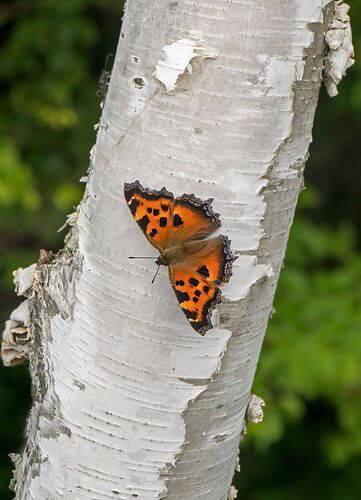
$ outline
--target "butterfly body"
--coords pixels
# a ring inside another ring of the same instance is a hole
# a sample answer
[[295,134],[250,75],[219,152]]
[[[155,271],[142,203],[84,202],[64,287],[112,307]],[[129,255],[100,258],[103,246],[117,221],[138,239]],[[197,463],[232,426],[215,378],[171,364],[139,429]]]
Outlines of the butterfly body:
[[167,266],[176,264],[181,262],[189,256],[199,251],[205,247],[205,241],[200,240],[198,241],[193,241],[180,245],[171,246],[165,249],[156,260],[156,264],[161,265]]
[[211,316],[213,309],[221,299],[221,293],[218,287],[229,281],[232,274],[232,264],[237,257],[231,252],[229,239],[223,235],[209,237],[221,224],[218,216],[211,207],[212,198],[204,201],[191,194],[185,194],[176,198],[164,188],[158,191],[145,188],[140,185],[139,181],[124,185],[124,194],[131,213],[148,240],[160,253],[155,262],[159,265],[168,266],[170,280],[181,307],[192,327],[202,335],[212,327]]

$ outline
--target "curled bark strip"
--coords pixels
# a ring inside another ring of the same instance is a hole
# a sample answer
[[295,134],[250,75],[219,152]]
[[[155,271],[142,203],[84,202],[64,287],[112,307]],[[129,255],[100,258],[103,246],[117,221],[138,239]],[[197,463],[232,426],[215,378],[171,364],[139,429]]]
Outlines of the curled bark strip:
[[28,359],[31,349],[31,332],[29,327],[19,322],[11,320],[5,322],[5,329],[3,332],[3,340],[1,346],[1,356],[4,366],[13,366],[22,362]]
[[231,486],[229,492],[228,496],[228,500],[233,500],[237,498],[238,491],[237,490],[234,486]]
[[347,69],[354,64],[354,50],[352,42],[352,35],[350,23],[350,18],[348,15],[349,6],[341,0],[335,2],[335,11],[334,16],[325,36],[325,40],[327,45],[328,51],[324,63],[324,70],[323,79],[328,93],[332,98],[338,94],[337,86],[345,74]]
[[29,291],[31,290],[33,280],[33,276],[36,268],[36,264],[35,263],[25,268],[19,268],[13,272],[14,279],[15,289],[16,294],[20,296],[27,296]]
[[262,422],[263,418],[263,411],[262,407],[266,405],[265,404],[264,400],[259,397],[255,395],[252,395],[246,412],[247,420],[253,423],[257,423]]

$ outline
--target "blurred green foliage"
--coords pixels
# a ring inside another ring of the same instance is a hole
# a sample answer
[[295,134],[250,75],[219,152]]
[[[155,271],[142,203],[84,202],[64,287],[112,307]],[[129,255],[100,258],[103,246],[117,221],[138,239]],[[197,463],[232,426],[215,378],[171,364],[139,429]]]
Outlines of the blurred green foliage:
[[[328,435],[322,445],[330,464],[339,466],[355,455],[361,454],[361,402],[359,395],[361,388],[360,366],[361,354],[361,343],[358,335],[361,331],[361,285],[354,280],[361,277],[361,258],[353,249],[353,233],[347,225],[336,230],[322,229],[299,214],[293,226],[283,273],[279,285],[275,302],[276,314],[270,322],[254,390],[264,396],[272,409],[263,426],[254,430],[256,439],[259,445],[265,446],[281,437],[286,423],[304,415],[307,401],[324,398],[332,405],[336,412],[340,429]],[[303,195],[301,205],[309,200]]]
[[[361,256],[358,252],[361,241],[361,183],[359,138],[361,134],[361,65],[358,61],[340,87],[340,95],[332,101],[322,92],[315,122],[314,141],[306,172],[306,185],[292,230],[285,262],[275,300],[276,313],[270,322],[255,382],[254,392],[266,399],[265,418],[261,425],[250,425],[241,449],[242,472],[235,477],[241,498],[249,500],[281,500],[306,498],[357,499],[361,490],[361,341]],[[12,271],[36,261],[40,247],[55,250],[62,246],[63,235],[56,232],[81,198],[82,188],[77,179],[86,173],[90,149],[94,140],[93,124],[99,120],[100,108],[96,94],[99,77],[108,53],[115,52],[122,14],[122,0],[68,0],[6,0],[0,4],[0,87],[3,97],[0,102],[0,291],[1,303],[0,320],[4,321],[19,301],[13,292]],[[12,465],[6,454],[21,450],[26,415],[30,403],[29,384],[26,366],[11,369],[0,367],[0,500],[12,498],[7,489]],[[356,0],[350,0],[356,53],[361,51],[361,4]]]
[[[299,213],[294,222],[289,242],[285,264],[278,286],[275,303],[276,312],[270,322],[261,355],[253,392],[263,397],[267,403],[264,422],[260,425],[248,425],[248,436],[252,461],[267,460],[259,469],[259,475],[252,483],[245,464],[246,483],[253,494],[246,498],[273,499],[304,498],[306,494],[314,498],[358,498],[361,484],[361,380],[360,371],[361,349],[360,335],[361,329],[361,257],[354,249],[354,233],[349,226],[342,226],[336,230],[318,226],[304,216],[303,209],[314,203],[314,192],[310,189],[301,195]],[[305,468],[305,461],[309,467],[297,485],[294,479],[279,492],[280,484],[285,483],[284,468],[290,466]],[[273,467],[280,477],[267,484],[262,474]],[[239,474],[241,492],[245,487]],[[280,440],[288,444],[289,450],[284,444],[280,446]],[[285,460],[286,453],[293,459]],[[347,496],[344,482],[347,478]],[[276,459],[272,450],[276,450]],[[261,483],[261,489],[255,494]],[[324,475],[324,482],[319,480]]]

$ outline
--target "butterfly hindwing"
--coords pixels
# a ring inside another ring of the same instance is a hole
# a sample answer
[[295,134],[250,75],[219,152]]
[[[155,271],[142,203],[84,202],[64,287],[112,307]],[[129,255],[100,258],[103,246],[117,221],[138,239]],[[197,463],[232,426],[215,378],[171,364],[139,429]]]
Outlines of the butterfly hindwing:
[[170,265],[169,271],[171,282],[182,309],[194,329],[203,336],[208,329],[212,328],[211,318],[212,312],[217,303],[221,302],[221,292],[218,287],[229,281],[232,274],[232,264],[236,258],[231,251],[229,239],[223,235],[204,241],[204,246],[198,251],[187,256],[178,264]]
[[130,210],[134,218],[145,235],[152,245],[160,251],[164,250],[168,246],[169,233],[171,229],[172,214],[174,202],[173,194],[169,192],[164,188],[158,191],[144,188],[140,185],[139,181],[134,181],[136,182],[124,185],[124,194]]
[[230,248],[230,241],[226,235],[220,235],[219,236],[205,240],[203,247],[187,256],[183,259],[182,265],[188,269],[192,269],[208,281],[220,286],[228,282],[232,274],[232,266],[237,257],[234,256]]
[[204,335],[212,326],[211,318],[212,312],[217,303],[221,301],[221,293],[218,287],[211,283],[195,272],[188,271],[179,267],[170,266],[169,271],[170,279],[181,308],[192,326],[199,334]]

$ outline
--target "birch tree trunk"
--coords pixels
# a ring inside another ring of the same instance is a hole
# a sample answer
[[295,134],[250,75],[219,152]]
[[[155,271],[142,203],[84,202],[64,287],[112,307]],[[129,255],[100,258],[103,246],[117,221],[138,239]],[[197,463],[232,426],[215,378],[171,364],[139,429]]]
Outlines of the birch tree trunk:
[[[18,291],[29,298],[14,314],[6,330],[16,344],[15,328],[23,328],[22,335],[32,338],[30,361],[34,402],[28,421],[26,448],[15,465],[17,499],[86,499],[127,498],[224,499],[228,496],[255,372],[303,176],[321,80],[325,49],[325,34],[334,13],[333,0],[215,0],[207,3],[196,0],[128,0],[112,77],[91,159],[87,187],[63,250],[54,257],[43,254],[38,264],[15,274]],[[223,289],[223,301],[213,317],[214,328],[201,338],[187,323],[177,303],[164,268],[154,285],[150,285],[155,266],[150,261],[128,261],[128,255],[156,255],[130,216],[123,194],[123,184],[138,179],[143,186],[158,189],[164,186],[177,195],[187,192],[203,198],[214,197],[213,208],[221,214],[222,232],[231,238],[233,251],[239,255],[231,281]],[[10,339],[3,349],[3,356],[11,355]]]

